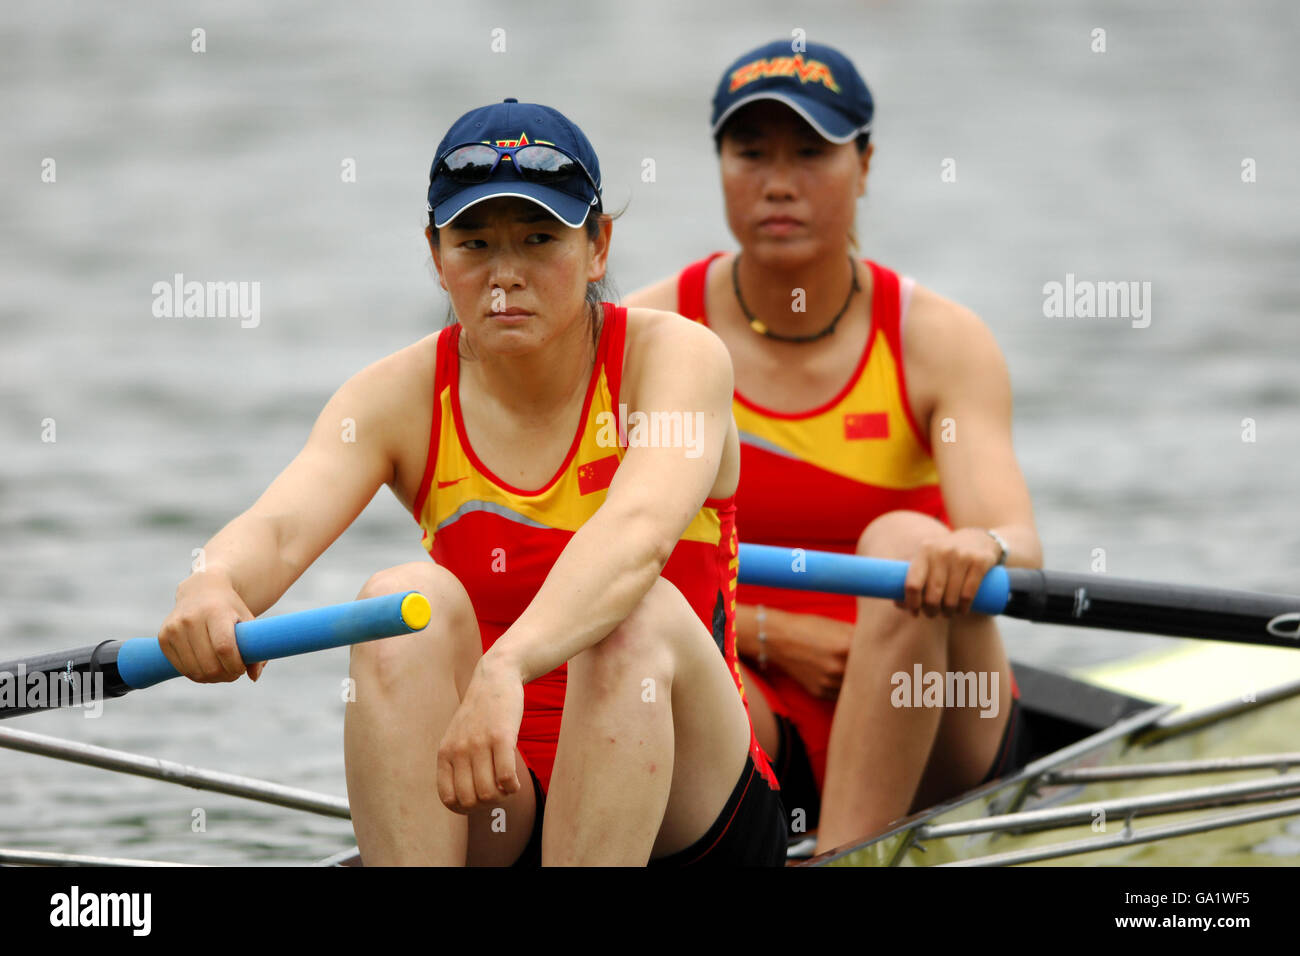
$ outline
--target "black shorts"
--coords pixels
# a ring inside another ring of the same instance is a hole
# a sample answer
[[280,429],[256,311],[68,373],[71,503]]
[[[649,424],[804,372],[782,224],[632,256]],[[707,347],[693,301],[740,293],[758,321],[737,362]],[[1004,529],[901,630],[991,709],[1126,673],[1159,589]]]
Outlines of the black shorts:
[[[800,839],[818,827],[820,796],[804,743],[793,723],[784,715],[774,714],[778,725],[780,746],[773,767],[781,787],[782,800],[789,813],[790,840]],[[986,775],[977,786],[981,786],[1027,764],[1031,757],[1031,741],[1024,725],[1023,712],[1018,700],[1013,698],[1007,723],[997,752]],[[804,820],[800,819],[799,809],[804,810]]]
[[988,772],[979,785],[981,786],[1024,766],[1031,761],[1031,742],[1025,727],[1023,711],[1017,698],[1013,697],[1009,716],[998,751]]
[[[755,766],[751,757],[747,756],[745,765],[725,805],[707,832],[692,845],[670,856],[649,861],[651,867],[672,867],[693,865],[734,867],[785,866],[787,845],[785,815],[779,791],[771,788]],[[526,868],[540,867],[543,817],[545,797],[538,779],[530,769],[536,800],[536,810],[530,840],[513,866]]]
[[771,765],[781,786],[781,796],[787,812],[787,831],[790,840],[802,839],[819,826],[820,794],[805,745],[793,722],[784,715],[774,714],[778,728],[779,739],[777,755]]

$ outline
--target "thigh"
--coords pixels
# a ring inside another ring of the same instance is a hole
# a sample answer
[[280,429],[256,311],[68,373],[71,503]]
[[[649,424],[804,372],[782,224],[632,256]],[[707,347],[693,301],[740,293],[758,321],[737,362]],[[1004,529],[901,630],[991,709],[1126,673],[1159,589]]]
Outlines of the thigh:
[[674,742],[674,769],[663,825],[652,851],[652,859],[685,849],[706,833],[730,798],[748,758],[752,729],[733,675],[712,636],[677,588],[661,578],[639,610],[643,624],[661,628],[671,647],[672,669],[671,695]]
[[[556,767],[578,754],[595,745],[591,737],[607,714],[612,724],[642,728],[649,746],[667,751],[671,772],[650,856],[655,859],[686,848],[706,832],[731,795],[748,755],[751,729],[735,680],[713,637],[679,590],[660,577],[628,616],[608,636],[568,661],[567,685]],[[555,810],[567,812],[571,798],[564,780],[554,795]],[[602,781],[592,781],[588,790],[597,795],[603,790]],[[584,772],[600,772],[600,763],[594,763]]]

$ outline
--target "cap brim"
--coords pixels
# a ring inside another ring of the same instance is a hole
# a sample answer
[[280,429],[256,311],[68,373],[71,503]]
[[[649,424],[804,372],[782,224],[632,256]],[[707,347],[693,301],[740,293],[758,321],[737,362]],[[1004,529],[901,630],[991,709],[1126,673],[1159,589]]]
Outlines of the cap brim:
[[434,226],[442,229],[468,208],[489,199],[507,197],[514,197],[529,200],[541,206],[567,226],[574,228],[582,227],[596,200],[586,200],[552,188],[519,180],[491,180],[484,183],[469,186],[456,193],[448,200],[438,204],[434,211]]
[[833,143],[840,144],[850,142],[860,135],[871,132],[871,122],[859,126],[837,111],[811,99],[772,91],[759,91],[742,98],[729,106],[713,124],[712,134],[716,137],[727,121],[738,110],[751,103],[762,100],[772,100],[782,103],[795,112],[811,126],[823,138]]

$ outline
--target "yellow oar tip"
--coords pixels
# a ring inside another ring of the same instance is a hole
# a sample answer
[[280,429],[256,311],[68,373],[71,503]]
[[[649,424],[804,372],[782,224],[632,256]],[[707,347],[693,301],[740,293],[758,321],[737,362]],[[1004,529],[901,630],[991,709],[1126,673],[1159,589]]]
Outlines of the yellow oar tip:
[[412,592],[403,599],[401,606],[401,616],[405,624],[413,630],[421,630],[427,626],[431,618],[431,608],[428,599],[418,592]]

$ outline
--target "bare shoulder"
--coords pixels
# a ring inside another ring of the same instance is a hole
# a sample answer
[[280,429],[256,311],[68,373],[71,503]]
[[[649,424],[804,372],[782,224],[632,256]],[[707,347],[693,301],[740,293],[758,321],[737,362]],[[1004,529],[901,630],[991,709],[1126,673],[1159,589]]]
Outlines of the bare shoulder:
[[681,350],[683,359],[686,353],[702,352],[707,356],[728,355],[725,346],[712,330],[700,323],[686,318],[672,310],[643,307],[629,307],[627,311],[627,336],[630,343],[635,341],[643,348]]
[[630,308],[635,307],[671,311],[677,309],[678,297],[678,277],[673,275],[639,289],[625,297],[622,304]]
[[731,359],[725,345],[710,329],[672,311],[640,307],[629,307],[627,313],[627,336],[626,365],[630,374],[651,369],[669,371],[677,378],[704,377],[725,384],[728,394],[734,386]]
[[366,454],[381,462],[384,479],[402,504],[409,509],[414,500],[423,470],[433,403],[433,384],[438,336],[436,332],[372,362],[350,377],[336,392],[322,412],[316,426],[329,445],[337,447],[340,427],[345,430],[347,448]]
[[961,368],[977,373],[982,369],[990,374],[1005,373],[1005,362],[994,335],[986,323],[972,310],[919,284],[914,286],[902,329],[903,349],[910,377],[913,370],[936,375],[949,375]]
[[413,442],[422,447],[432,407],[437,334],[426,337],[370,363],[347,379],[336,391],[322,412],[317,427],[329,432],[347,427],[354,436],[350,441],[365,446],[394,460]]
[[434,332],[376,361],[372,366],[390,374],[403,374],[407,375],[427,373],[433,368],[430,364],[435,355],[440,332]]
[[438,334],[434,333],[372,362],[353,375],[340,390],[349,392],[353,398],[378,406],[388,407],[394,404],[407,404],[413,400],[412,389],[427,391],[423,386],[431,381],[434,369]]

